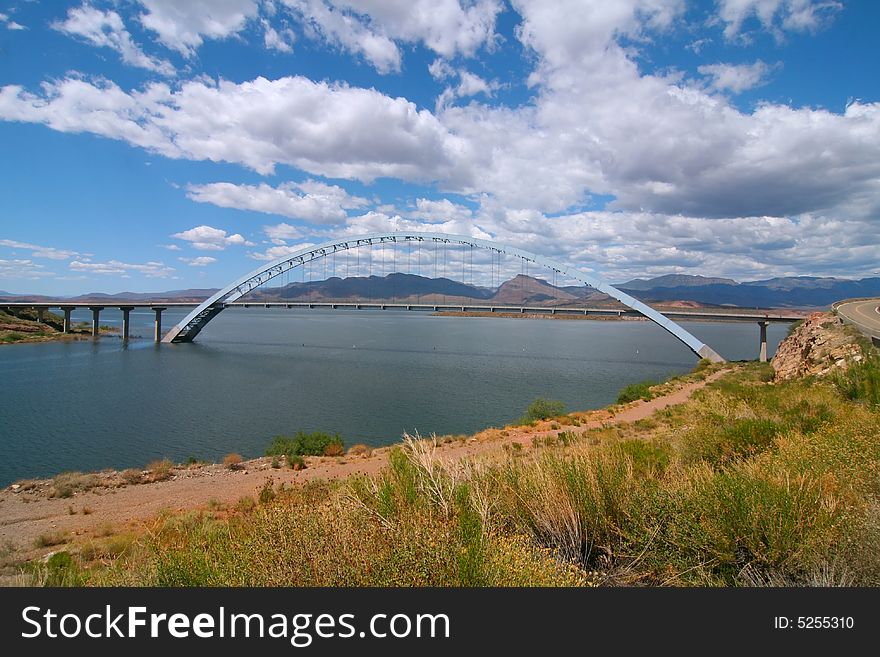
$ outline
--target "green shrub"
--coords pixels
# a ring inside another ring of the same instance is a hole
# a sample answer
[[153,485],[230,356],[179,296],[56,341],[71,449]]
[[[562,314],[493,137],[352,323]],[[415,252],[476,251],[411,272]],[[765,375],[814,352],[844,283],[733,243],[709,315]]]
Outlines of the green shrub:
[[687,462],[707,461],[715,466],[740,458],[748,457],[771,448],[774,444],[775,439],[782,431],[783,427],[774,420],[764,418],[760,419],[749,418],[724,420],[724,424],[720,426],[709,423],[695,427],[685,433],[682,439],[682,452]]
[[672,450],[668,443],[657,443],[636,439],[621,441],[615,446],[617,450],[631,460],[634,474],[638,476],[657,475],[662,474],[670,464]]
[[274,488],[274,483],[273,479],[269,478],[264,483],[260,490],[258,497],[260,504],[267,504],[276,498],[276,494]]
[[833,381],[840,394],[846,399],[854,401],[862,401],[870,406],[880,406],[880,358],[875,353],[865,352],[863,360],[856,362],[851,362],[845,370],[834,377]]
[[66,498],[70,497],[77,492],[90,490],[100,485],[100,480],[97,475],[90,473],[86,474],[79,472],[68,472],[57,475],[52,482],[52,490],[50,494],[51,497]]
[[650,387],[657,385],[657,382],[652,380],[647,380],[628,385],[620,391],[617,400],[617,404],[623,404],[638,400],[649,401],[653,396]]
[[48,560],[45,567],[45,575],[44,586],[51,587],[70,586],[81,586],[85,580],[84,576],[78,565],[73,559],[69,553],[65,551],[61,551],[51,556]]
[[335,455],[344,453],[344,443],[338,433],[332,435],[322,432],[307,433],[300,431],[293,437],[279,435],[274,437],[266,451],[266,456],[312,456]]
[[289,467],[294,470],[302,470],[306,468],[306,463],[302,456],[297,455],[293,454],[289,454],[285,457]]
[[565,411],[565,407],[563,402],[556,400],[550,400],[543,398],[537,398],[529,406],[523,419],[523,423],[528,423],[546,419],[562,415]]

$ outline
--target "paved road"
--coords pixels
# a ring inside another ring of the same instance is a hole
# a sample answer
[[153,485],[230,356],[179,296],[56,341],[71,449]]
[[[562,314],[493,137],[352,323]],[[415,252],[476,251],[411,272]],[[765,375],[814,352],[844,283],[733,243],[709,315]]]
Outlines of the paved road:
[[880,306],[880,298],[849,302],[837,306],[838,313],[849,323],[854,324],[864,332],[876,338],[880,338],[880,312],[877,311]]

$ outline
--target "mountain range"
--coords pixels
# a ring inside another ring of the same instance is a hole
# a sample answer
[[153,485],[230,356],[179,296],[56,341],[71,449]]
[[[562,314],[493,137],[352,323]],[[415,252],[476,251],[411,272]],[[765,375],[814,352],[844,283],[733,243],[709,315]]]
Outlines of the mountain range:
[[[305,301],[394,300],[399,302],[451,304],[480,302],[502,305],[594,305],[617,304],[605,295],[591,288],[574,286],[555,286],[540,278],[518,275],[495,288],[472,285],[444,278],[430,278],[411,274],[396,273],[385,276],[330,278],[322,281],[294,282],[285,286],[260,288],[250,293],[245,300],[262,301]],[[687,302],[694,305],[753,307],[823,307],[846,298],[880,296],[880,277],[857,280],[811,277],[787,277],[745,282],[724,278],[683,275],[666,275],[651,279],[635,279],[614,286],[645,302]],[[181,302],[201,301],[214,293],[217,289],[186,289],[152,293],[91,293],[63,299],[68,302],[174,301]],[[49,302],[53,298],[36,295],[18,295],[2,292],[0,301],[18,301]]]

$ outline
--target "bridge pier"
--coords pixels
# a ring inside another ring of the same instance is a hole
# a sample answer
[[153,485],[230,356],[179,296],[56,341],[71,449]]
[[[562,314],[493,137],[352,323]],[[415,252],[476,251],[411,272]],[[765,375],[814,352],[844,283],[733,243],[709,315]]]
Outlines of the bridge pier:
[[769,322],[767,321],[759,321],[758,324],[760,331],[760,339],[759,362],[767,362],[767,329]]
[[130,313],[133,308],[132,306],[120,306],[119,310],[121,310],[123,314],[122,329],[122,337],[123,341],[128,341],[130,332]]
[[64,314],[63,327],[63,333],[70,333],[71,329],[71,315],[73,308],[66,307],[62,309]]
[[36,307],[38,308],[35,308],[37,316],[37,319],[38,323],[45,323],[45,316],[46,308],[40,307]]
[[92,311],[92,336],[96,338],[99,334],[100,326],[99,320],[100,312],[105,308],[98,306],[93,306],[88,308]]
[[154,341],[158,343],[162,341],[162,312],[167,309],[164,307],[152,307],[155,313],[154,326]]

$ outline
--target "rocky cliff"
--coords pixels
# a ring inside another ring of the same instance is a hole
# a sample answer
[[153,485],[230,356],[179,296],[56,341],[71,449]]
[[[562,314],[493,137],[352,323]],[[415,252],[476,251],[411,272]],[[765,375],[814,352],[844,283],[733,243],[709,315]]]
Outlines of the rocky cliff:
[[840,368],[845,368],[849,362],[862,360],[863,355],[854,335],[846,328],[838,317],[828,313],[814,313],[793,331],[791,335],[781,342],[771,362],[777,381],[806,376],[825,376]]

